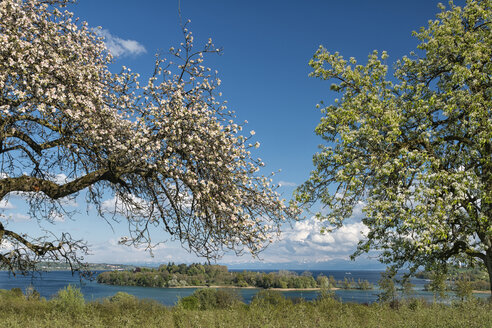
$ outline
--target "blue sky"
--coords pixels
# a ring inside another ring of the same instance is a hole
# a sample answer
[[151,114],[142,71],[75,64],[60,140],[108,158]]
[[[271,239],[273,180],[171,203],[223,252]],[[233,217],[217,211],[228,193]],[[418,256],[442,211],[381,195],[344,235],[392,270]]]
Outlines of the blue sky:
[[[396,0],[284,1],[181,0],[180,8],[184,20],[190,19],[196,45],[203,43],[211,36],[216,46],[223,47],[223,55],[207,57],[205,64],[219,71],[223,99],[228,101],[229,109],[236,111],[239,122],[248,120],[246,131],[256,130],[256,140],[262,144],[257,153],[267,165],[264,174],[282,169],[275,177],[283,197],[289,199],[295,187],[307,179],[312,168],[312,157],[321,141],[313,132],[322,114],[315,107],[320,100],[329,103],[338,96],[329,90],[330,82],[308,78],[310,69],[307,63],[320,44],[332,52],[339,51],[345,58],[354,57],[362,63],[374,49],[389,51],[389,64],[413,50],[419,42],[410,34],[436,17],[438,0],[401,1]],[[177,46],[182,40],[178,17],[178,1],[81,0],[68,8],[92,27],[101,26],[109,47],[117,57],[111,67],[116,72],[124,64],[145,77],[152,72],[155,53],[160,51],[164,55],[171,46]],[[320,235],[320,224],[308,216],[305,221],[284,227],[282,240],[270,246],[261,256],[261,262],[247,255],[240,257],[226,255],[220,262],[238,268],[303,268],[332,269],[383,268],[375,259],[363,257],[354,262],[348,261],[348,256],[354,249],[363,227],[359,222],[363,212],[358,208],[350,224],[332,235]],[[42,223],[42,226],[57,232],[70,231],[73,237],[88,240],[93,254],[86,259],[93,262],[130,263],[192,262],[204,260],[188,253],[175,243],[166,243],[156,249],[154,258],[141,250],[119,246],[116,242],[126,231],[125,222],[110,225],[87,209],[82,196],[69,203],[69,208],[77,212],[72,220],[63,218],[53,226]],[[8,203],[2,204],[6,216],[11,218],[10,226],[34,234],[41,228],[26,216],[24,201],[18,197],[11,197]]]

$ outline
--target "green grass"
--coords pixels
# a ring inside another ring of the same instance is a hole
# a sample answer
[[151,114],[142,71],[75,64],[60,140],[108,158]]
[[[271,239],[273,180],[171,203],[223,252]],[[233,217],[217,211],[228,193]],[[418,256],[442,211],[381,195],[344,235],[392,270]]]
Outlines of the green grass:
[[124,293],[119,293],[110,298],[95,302],[81,302],[81,295],[75,288],[69,287],[59,292],[52,300],[34,297],[27,298],[18,291],[0,291],[0,327],[180,327],[283,327],[447,327],[481,327],[492,328],[492,304],[474,301],[450,305],[430,304],[418,300],[402,303],[396,310],[385,304],[364,305],[339,302],[328,297],[313,302],[299,301],[294,303],[269,292],[262,295],[254,300],[251,305],[247,305],[231,297],[231,304],[225,304],[223,299],[230,299],[218,293],[215,300],[212,292],[206,297],[196,296],[197,302],[183,301],[170,308],[153,301],[141,300]]

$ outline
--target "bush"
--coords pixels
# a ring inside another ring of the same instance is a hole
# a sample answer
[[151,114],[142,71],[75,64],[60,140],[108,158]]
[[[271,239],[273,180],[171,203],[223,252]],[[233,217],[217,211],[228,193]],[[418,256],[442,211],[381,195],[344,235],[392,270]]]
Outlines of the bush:
[[126,304],[131,303],[135,303],[137,300],[137,298],[133,295],[123,292],[117,292],[116,294],[109,298],[109,301],[112,303],[122,303]]
[[461,299],[461,301],[470,300],[473,296],[473,288],[469,277],[461,276],[459,277],[454,282],[454,288],[453,288],[456,293],[457,297]]
[[10,300],[13,299],[19,299],[24,297],[24,295],[21,289],[19,288],[11,288],[13,289],[9,290],[0,289],[0,299]]
[[217,299],[216,295],[217,291],[216,289],[205,288],[203,289],[199,289],[195,291],[193,295],[197,298],[199,305],[199,309],[202,310],[206,310],[213,309],[217,307]]
[[79,311],[85,307],[85,301],[83,295],[80,290],[80,289],[72,285],[68,285],[68,286],[58,292],[52,301],[56,306],[64,310],[73,311]]
[[286,299],[283,294],[277,291],[269,290],[260,290],[253,298],[251,304],[256,306],[271,305],[276,306],[280,305],[281,306],[291,304],[293,303],[290,300]]
[[36,290],[35,290],[33,286],[29,286],[26,288],[25,295],[26,299],[32,301],[36,301],[40,299],[40,293]]
[[182,299],[179,300],[178,305],[184,309],[187,310],[198,310],[200,307],[200,303],[197,297],[193,295],[182,298]]
[[325,299],[337,299],[337,298],[334,291],[328,288],[320,288],[320,290],[317,296],[316,300],[319,301]]
[[424,308],[429,306],[425,299],[417,298],[411,298],[407,300],[405,300],[405,303],[410,310],[415,311],[419,311],[423,309]]
[[24,296],[23,292],[22,291],[20,288],[12,288],[10,291],[11,295],[14,297],[19,297],[19,298]]
[[219,290],[208,288],[204,288],[202,289],[198,289],[190,296],[182,298],[177,304],[185,309],[194,310],[202,310],[221,309],[230,308],[237,304],[241,303],[241,299],[238,293],[234,290],[227,289],[223,290]]
[[490,283],[484,280],[477,280],[472,282],[471,281],[472,289],[477,290],[490,290]]
[[241,297],[235,289],[221,289],[216,291],[216,296],[217,308],[230,308],[242,302],[242,298]]

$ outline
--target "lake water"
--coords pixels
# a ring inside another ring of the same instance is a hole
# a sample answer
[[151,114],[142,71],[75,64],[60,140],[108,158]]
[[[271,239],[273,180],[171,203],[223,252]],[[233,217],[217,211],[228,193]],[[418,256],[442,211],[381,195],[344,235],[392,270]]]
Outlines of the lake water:
[[[29,286],[33,286],[43,297],[50,298],[60,290],[70,284],[74,285],[80,288],[86,299],[90,301],[112,296],[118,292],[125,292],[140,298],[154,299],[163,304],[169,306],[175,305],[179,299],[190,295],[194,292],[195,288],[158,288],[127,286],[116,286],[100,284],[94,281],[80,280],[77,275],[73,276],[69,271],[55,271],[51,272],[44,272],[33,277],[17,275],[15,277],[7,272],[0,272],[0,289],[21,288],[24,292]],[[347,271],[330,270],[328,271],[312,271],[314,277],[321,273],[327,276],[333,275],[336,280],[342,280],[346,277],[357,281],[359,278],[370,282],[376,284],[380,278],[380,271],[350,271],[350,275]],[[379,292],[376,287],[374,290],[363,291],[359,290],[335,290],[335,294],[342,302],[371,303],[377,301],[377,296]],[[429,292],[424,291],[423,286],[428,282],[422,279],[413,279],[412,282],[415,286],[415,297],[424,298],[431,301],[433,300],[433,294]],[[318,295],[318,291],[281,291],[287,298],[303,298],[307,300],[315,299]],[[259,289],[238,289],[238,291],[245,302],[248,304]],[[478,297],[488,297],[490,294],[477,294]]]

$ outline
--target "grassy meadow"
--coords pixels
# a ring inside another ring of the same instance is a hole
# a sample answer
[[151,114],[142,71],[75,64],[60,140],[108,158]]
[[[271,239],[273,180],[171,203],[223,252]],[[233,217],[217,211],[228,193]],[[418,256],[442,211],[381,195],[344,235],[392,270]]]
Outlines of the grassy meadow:
[[327,294],[314,301],[292,300],[285,299],[280,293],[268,290],[261,291],[249,305],[244,304],[233,290],[227,291],[208,289],[197,290],[193,295],[183,298],[174,307],[167,307],[153,301],[138,299],[131,295],[121,292],[109,298],[98,301],[85,302],[80,290],[69,286],[49,300],[42,298],[33,290],[29,290],[24,293],[19,289],[9,290],[0,290],[0,327],[202,327],[355,327],[492,327],[492,304],[474,300],[448,305],[427,303],[420,300],[412,300],[397,304],[373,304],[369,305],[346,303],[342,303]]

